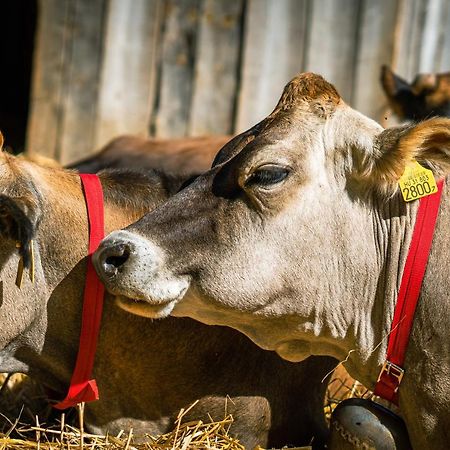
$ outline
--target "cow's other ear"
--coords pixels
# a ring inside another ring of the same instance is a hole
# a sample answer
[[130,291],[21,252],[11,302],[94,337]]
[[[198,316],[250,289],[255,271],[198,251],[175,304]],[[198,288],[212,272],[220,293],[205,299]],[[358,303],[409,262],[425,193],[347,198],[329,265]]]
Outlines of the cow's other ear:
[[391,70],[389,66],[384,65],[381,69],[381,73],[380,80],[383,88],[388,98],[391,99],[395,98],[401,91],[411,91],[411,85],[406,81],[397,75]]
[[398,181],[404,172],[407,165],[416,160],[425,167],[430,168],[438,179],[450,171],[450,119],[444,118],[435,118],[410,126],[386,129],[375,138],[373,150],[365,154],[360,166],[360,176],[383,194],[392,195],[397,191]]
[[40,209],[37,203],[32,198],[20,197],[10,197],[6,195],[0,195],[0,235],[5,239],[10,239],[15,241],[20,244],[19,252],[23,259],[25,268],[30,266],[30,244],[35,235],[40,216]]

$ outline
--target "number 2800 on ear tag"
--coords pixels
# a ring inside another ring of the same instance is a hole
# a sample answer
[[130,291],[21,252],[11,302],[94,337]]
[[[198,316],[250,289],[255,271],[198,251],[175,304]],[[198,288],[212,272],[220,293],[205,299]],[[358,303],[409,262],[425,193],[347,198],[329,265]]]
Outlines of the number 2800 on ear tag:
[[435,179],[432,171],[423,167],[416,161],[405,168],[405,171],[399,180],[399,183],[403,198],[407,202],[411,201],[436,193],[438,190]]

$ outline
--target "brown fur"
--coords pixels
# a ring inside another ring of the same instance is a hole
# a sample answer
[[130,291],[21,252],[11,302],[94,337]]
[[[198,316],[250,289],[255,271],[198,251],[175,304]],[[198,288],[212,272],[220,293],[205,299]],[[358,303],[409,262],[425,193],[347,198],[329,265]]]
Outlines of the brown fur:
[[73,168],[83,173],[95,173],[106,168],[148,169],[152,168],[161,170],[168,173],[175,173],[189,176],[198,174],[209,169],[216,153],[232,137],[226,136],[192,137],[172,139],[148,139],[135,136],[121,136],[113,140],[95,154],[81,161],[71,164],[68,168]]
[[27,154],[22,153],[18,155],[18,157],[33,162],[42,166],[57,168],[61,168],[61,164],[59,162],[52,158],[46,157],[37,153],[29,152],[25,153]]
[[280,111],[287,111],[295,107],[309,105],[316,114],[324,117],[332,113],[341,100],[340,96],[333,85],[328,82],[321,76],[313,73],[301,73],[290,81],[286,86],[280,99],[274,111],[271,116],[276,114]]

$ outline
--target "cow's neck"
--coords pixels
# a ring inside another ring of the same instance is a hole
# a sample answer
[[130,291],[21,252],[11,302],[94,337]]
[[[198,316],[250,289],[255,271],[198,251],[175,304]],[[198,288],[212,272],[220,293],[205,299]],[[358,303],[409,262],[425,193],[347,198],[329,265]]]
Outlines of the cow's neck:
[[418,206],[418,202],[407,204],[398,195],[390,200],[375,202],[373,218],[373,231],[377,253],[378,278],[374,293],[369,293],[374,299],[366,299],[369,310],[367,315],[358,315],[370,323],[355,324],[355,328],[359,330],[349,348],[357,350],[350,354],[346,366],[351,374],[370,388],[373,388],[379,374],[381,366],[385,359],[388,339],[401,280],[412,236]]

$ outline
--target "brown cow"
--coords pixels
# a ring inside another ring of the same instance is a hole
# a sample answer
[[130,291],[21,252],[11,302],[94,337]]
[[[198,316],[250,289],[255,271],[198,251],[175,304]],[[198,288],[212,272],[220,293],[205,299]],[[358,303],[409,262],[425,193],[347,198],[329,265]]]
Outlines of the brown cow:
[[[347,106],[333,86],[316,74],[301,74],[287,85],[274,112],[256,126],[236,138],[223,148],[213,168],[145,217],[125,230],[113,233],[103,241],[94,257],[98,273],[113,293],[143,300],[135,311],[156,317],[168,315],[189,316],[210,324],[228,325],[242,331],[263,348],[274,350],[287,360],[300,361],[311,355],[329,355],[346,362],[349,373],[369,388],[373,388],[385,358],[394,307],[418,209],[418,202],[404,203],[397,182],[407,166],[416,160],[433,171],[437,180],[450,173],[450,119],[436,118],[412,125],[384,130],[380,125]],[[447,449],[450,441],[450,343],[449,270],[450,189],[447,183],[442,195],[441,209],[406,355],[404,378],[400,387],[400,409],[415,449]],[[125,310],[135,310],[134,304],[124,297],[121,302]]]
[[[300,366],[283,361],[276,354],[262,351],[239,333],[220,327],[208,327],[189,319],[171,319],[155,322],[125,313],[107,296],[95,366],[95,374],[100,390],[100,401],[86,405],[86,421],[91,431],[115,433],[132,426],[137,435],[163,433],[170,430],[179,411],[199,399],[198,405],[185,417],[186,421],[197,419],[208,420],[208,413],[217,419],[223,418],[226,407],[236,420],[231,429],[249,449],[258,444],[278,447],[288,443],[298,445],[306,444],[315,436],[318,447],[326,431],[323,416],[323,401],[326,384],[320,381],[334,364],[331,358],[313,358]],[[87,221],[84,201],[78,175],[71,171],[43,166],[0,152],[0,232],[3,240],[0,249],[1,292],[0,315],[0,372],[26,372],[62,397],[67,390],[77,350],[87,248]],[[107,232],[126,226],[165,200],[181,184],[166,180],[163,174],[150,171],[143,173],[104,171],[99,174],[105,195],[105,220]],[[34,242],[35,262],[35,283],[31,283],[26,271],[21,290],[15,284],[19,255],[15,243],[20,240],[22,252],[29,247],[31,238]]]
[[96,173],[102,169],[113,168],[143,169],[154,168],[169,173],[183,174],[187,176],[197,175],[209,169],[216,154],[225,143],[230,140],[231,136],[189,137],[185,138],[169,139],[143,138],[135,136],[122,136],[114,139],[97,153],[83,160],[74,163],[67,167],[76,169],[82,173]]
[[409,83],[397,75],[387,66],[383,66],[381,72],[381,83],[389,102],[391,108],[401,120],[419,121],[436,116],[450,117],[450,72],[438,74],[421,74],[417,75],[413,82]]

